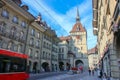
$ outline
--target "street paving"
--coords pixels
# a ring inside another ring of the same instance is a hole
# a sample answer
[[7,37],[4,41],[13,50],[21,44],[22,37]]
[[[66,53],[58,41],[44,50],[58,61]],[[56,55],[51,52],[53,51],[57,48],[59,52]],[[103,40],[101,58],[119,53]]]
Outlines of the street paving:
[[62,74],[55,76],[57,75],[51,76],[53,77],[48,77],[41,79],[36,79],[39,80],[101,80],[97,77],[97,73],[95,73],[94,77],[93,75],[89,76],[88,73],[89,72],[83,72],[85,73],[70,75],[72,74]]

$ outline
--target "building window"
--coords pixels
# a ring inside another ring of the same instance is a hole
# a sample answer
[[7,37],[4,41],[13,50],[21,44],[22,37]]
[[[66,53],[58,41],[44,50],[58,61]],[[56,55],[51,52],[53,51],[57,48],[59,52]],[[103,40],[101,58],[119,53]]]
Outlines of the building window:
[[33,45],[34,43],[34,39],[32,37],[30,40],[30,45]]
[[8,48],[9,50],[13,50],[14,52],[14,46],[12,42],[9,42],[8,44]]
[[18,52],[21,52],[22,50],[22,45],[18,45]]
[[16,29],[17,28],[13,27],[11,29],[11,34],[12,36],[15,35]]
[[9,17],[9,12],[7,10],[3,10],[1,15],[6,18],[8,19]]
[[6,28],[6,24],[4,22],[0,22],[0,32],[4,32]]
[[38,51],[36,51],[35,56],[35,58],[38,58]]
[[23,39],[24,33],[22,30],[20,33],[20,39]]
[[62,48],[62,52],[64,53],[64,48]]
[[45,51],[43,51],[43,58],[45,58]]
[[3,43],[1,38],[0,40],[0,48],[1,48]]
[[26,22],[22,21],[21,26],[24,28],[26,28]]
[[17,25],[18,23],[18,17],[16,16],[14,16],[12,20],[12,22],[16,23]]
[[81,47],[81,51],[83,48],[84,47]]
[[32,29],[31,31],[31,35],[34,36],[35,36],[35,29]]
[[48,42],[46,46],[48,49],[49,47]]
[[40,38],[40,33],[38,31],[37,36],[37,38]]
[[32,49],[29,49],[28,54],[31,58],[32,56]]
[[36,43],[36,47],[39,47],[39,42],[41,41],[37,40]]

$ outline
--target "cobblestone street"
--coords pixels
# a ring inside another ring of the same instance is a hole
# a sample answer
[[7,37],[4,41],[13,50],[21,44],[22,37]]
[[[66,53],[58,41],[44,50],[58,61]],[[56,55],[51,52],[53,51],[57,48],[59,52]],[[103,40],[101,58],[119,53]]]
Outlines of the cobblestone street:
[[[88,74],[87,70],[86,72],[78,74],[66,74],[68,73],[64,74],[60,74],[56,76],[57,75],[53,75],[51,78],[51,76],[45,77],[41,79],[41,77],[40,77],[37,79],[34,80],[99,80],[101,79],[97,78],[97,74],[96,71],[94,76],[92,75],[88,75]],[[38,75],[38,74],[37,73],[37,75]]]

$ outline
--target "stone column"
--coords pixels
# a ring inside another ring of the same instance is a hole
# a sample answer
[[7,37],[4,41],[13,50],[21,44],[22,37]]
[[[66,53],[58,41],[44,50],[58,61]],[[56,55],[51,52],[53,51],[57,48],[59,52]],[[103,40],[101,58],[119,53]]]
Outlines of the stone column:
[[110,67],[111,73],[111,77],[116,78],[120,77],[119,76],[119,67],[118,66],[116,52],[117,52],[115,47],[113,43],[110,47]]

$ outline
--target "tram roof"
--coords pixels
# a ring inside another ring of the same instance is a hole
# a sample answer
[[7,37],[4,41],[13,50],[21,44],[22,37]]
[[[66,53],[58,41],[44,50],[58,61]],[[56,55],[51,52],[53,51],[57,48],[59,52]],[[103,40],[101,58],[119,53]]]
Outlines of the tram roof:
[[0,55],[4,55],[12,57],[16,57],[26,59],[29,57],[25,54],[21,53],[8,50],[2,49],[0,49]]

